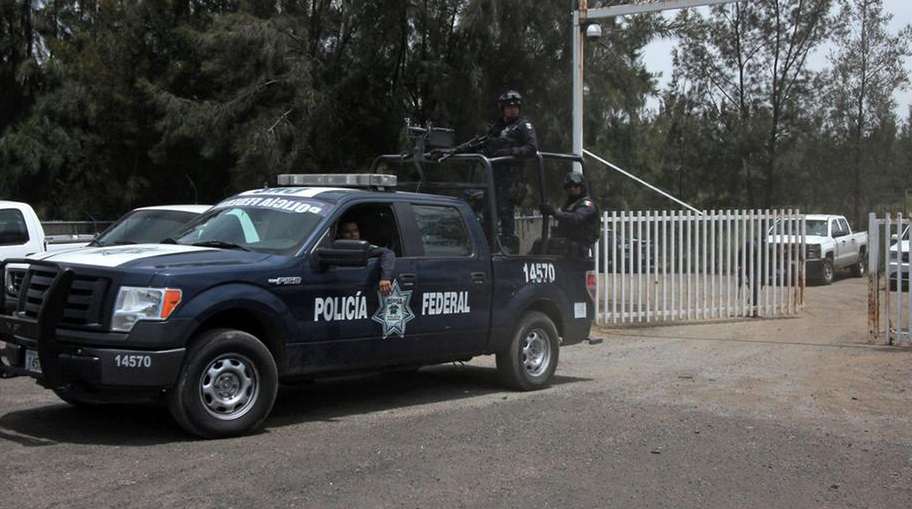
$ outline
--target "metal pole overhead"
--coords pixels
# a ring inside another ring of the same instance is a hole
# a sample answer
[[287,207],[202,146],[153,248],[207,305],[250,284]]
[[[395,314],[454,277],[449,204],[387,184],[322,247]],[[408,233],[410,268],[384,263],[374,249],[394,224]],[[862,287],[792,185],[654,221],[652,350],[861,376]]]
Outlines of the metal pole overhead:
[[659,188],[626,171],[593,153],[585,149],[582,151],[587,155],[593,158],[612,169],[628,177],[654,191],[693,211],[699,215],[703,215],[703,212],[673,196]]
[[[585,16],[587,0],[580,0],[580,10],[573,11],[572,16],[572,64],[572,136],[573,142],[572,153],[582,156],[583,144],[583,71],[583,41],[580,23],[580,12]],[[580,163],[573,163],[573,172],[583,172]]]
[[[572,40],[571,44],[572,52],[572,136],[573,154],[583,155],[583,72],[584,68],[583,57],[584,42],[582,32],[591,20],[611,17],[694,7],[731,3],[750,0],[646,0],[641,3],[634,3],[602,8],[589,9],[587,0],[578,0],[578,8],[572,12]],[[577,163],[573,163],[574,171],[581,172],[581,166]]]
[[608,7],[588,9],[587,19],[598,19],[626,15],[646,13],[695,7],[716,5],[749,0],[655,0],[647,2],[625,4]]

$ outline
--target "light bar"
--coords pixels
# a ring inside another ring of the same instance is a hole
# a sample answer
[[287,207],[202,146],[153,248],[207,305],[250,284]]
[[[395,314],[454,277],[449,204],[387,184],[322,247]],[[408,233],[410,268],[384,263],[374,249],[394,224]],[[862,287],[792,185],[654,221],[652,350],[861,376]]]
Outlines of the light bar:
[[280,186],[302,186],[325,187],[395,187],[397,184],[397,176],[384,174],[279,174],[276,182]]

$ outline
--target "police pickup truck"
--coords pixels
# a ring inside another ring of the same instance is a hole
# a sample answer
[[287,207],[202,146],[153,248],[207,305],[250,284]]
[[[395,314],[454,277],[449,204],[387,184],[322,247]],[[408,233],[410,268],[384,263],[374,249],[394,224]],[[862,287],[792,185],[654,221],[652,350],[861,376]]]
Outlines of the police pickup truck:
[[[593,311],[593,259],[547,254],[507,254],[487,236],[473,209],[463,199],[396,190],[395,176],[376,173],[280,176],[280,187],[251,190],[224,200],[161,243],[89,248],[36,259],[4,261],[0,338],[4,342],[2,370],[6,376],[28,375],[69,403],[79,405],[157,399],[165,400],[174,419],[188,432],[204,437],[234,436],[258,430],[272,408],[279,384],[360,371],[407,369],[494,353],[499,377],[511,388],[530,391],[547,385],[557,367],[559,346],[580,343],[588,337]],[[381,245],[396,253],[391,293],[378,292],[379,261],[368,254]],[[364,240],[337,239],[341,219],[357,222]],[[9,266],[26,267],[24,277],[9,278]]]

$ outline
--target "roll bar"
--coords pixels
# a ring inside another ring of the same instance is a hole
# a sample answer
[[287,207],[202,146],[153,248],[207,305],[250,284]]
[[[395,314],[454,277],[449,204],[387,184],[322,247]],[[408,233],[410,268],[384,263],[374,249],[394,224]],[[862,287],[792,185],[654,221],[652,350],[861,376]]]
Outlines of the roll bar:
[[[506,156],[490,158],[478,153],[453,154],[448,156],[446,160],[480,163],[485,172],[484,183],[460,182],[431,182],[426,178],[430,165],[439,165],[441,161],[426,158],[423,150],[416,147],[414,154],[387,154],[376,157],[371,164],[369,173],[377,173],[381,163],[400,165],[413,164],[419,177],[419,182],[399,182],[397,187],[404,188],[414,187],[416,192],[422,189],[474,189],[486,191],[488,210],[488,228],[499,251],[504,252],[503,248],[496,233],[498,223],[496,201],[494,195],[494,164],[516,160],[515,156]],[[586,165],[582,155],[547,152],[536,152],[534,157],[537,164],[539,184],[539,203],[545,203],[546,191],[546,182],[544,168],[544,160],[566,161],[579,163],[585,174]],[[550,217],[545,217],[542,223],[541,237],[546,246],[549,238],[549,225]]]

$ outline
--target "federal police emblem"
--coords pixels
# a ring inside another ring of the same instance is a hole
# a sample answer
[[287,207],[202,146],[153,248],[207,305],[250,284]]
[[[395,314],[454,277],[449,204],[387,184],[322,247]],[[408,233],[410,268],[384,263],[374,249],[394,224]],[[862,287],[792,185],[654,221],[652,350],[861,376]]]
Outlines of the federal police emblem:
[[387,338],[389,335],[394,334],[404,337],[407,322],[411,321],[415,316],[409,306],[412,290],[404,291],[400,290],[397,280],[393,280],[391,293],[387,296],[379,295],[380,301],[380,306],[372,317],[373,320],[383,325],[383,338]]

